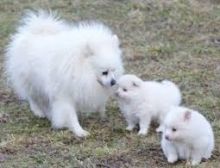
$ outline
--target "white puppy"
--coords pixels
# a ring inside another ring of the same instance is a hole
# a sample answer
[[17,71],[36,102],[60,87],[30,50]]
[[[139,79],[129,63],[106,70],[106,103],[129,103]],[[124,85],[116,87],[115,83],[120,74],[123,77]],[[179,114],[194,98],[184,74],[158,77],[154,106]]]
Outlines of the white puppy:
[[100,112],[103,117],[105,114],[105,104],[111,93],[113,93],[112,86],[115,85],[117,79],[123,72],[123,67],[121,57],[121,50],[119,47],[119,41],[116,35],[113,34],[110,29],[100,23],[93,22],[85,23],[81,23],[74,25],[69,25],[63,21],[58,19],[51,14],[43,12],[37,13],[29,13],[23,20],[17,32],[12,38],[7,50],[6,57],[6,73],[12,86],[18,95],[29,102],[31,109],[36,116],[42,117],[46,117],[51,120],[53,128],[60,128],[67,127],[78,136],[83,137],[89,134],[80,126],[77,115],[78,112]]
[[167,158],[168,162],[173,163],[180,159],[185,159],[189,161],[191,165],[195,165],[199,164],[202,158],[209,159],[214,148],[214,137],[212,129],[210,124],[203,115],[196,111],[187,108],[181,107],[173,107],[166,117],[164,123],[164,129],[163,131],[161,145],[164,153]]
[[[121,112],[123,113],[127,121],[128,125],[126,129],[131,130],[136,126],[134,125],[139,124],[140,129],[138,134],[142,135],[146,135],[148,132],[148,128],[152,120],[156,120],[160,124],[161,124],[170,107],[179,105],[181,101],[181,95],[180,91],[177,86],[173,83],[167,80],[162,82],[148,81],[143,81],[139,78],[134,75],[123,75],[118,81],[118,88],[116,92],[116,96],[118,100]],[[159,126],[158,131],[161,130]]]

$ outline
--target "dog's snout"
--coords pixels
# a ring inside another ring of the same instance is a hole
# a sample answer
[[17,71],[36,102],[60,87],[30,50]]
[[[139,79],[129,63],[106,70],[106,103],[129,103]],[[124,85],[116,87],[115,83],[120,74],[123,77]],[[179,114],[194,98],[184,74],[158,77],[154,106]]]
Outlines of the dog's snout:
[[117,97],[119,97],[119,92],[117,90],[115,93],[116,98]]
[[170,140],[169,136],[165,135],[165,139],[169,141]]
[[111,82],[111,86],[115,85],[116,84],[116,80],[112,79]]

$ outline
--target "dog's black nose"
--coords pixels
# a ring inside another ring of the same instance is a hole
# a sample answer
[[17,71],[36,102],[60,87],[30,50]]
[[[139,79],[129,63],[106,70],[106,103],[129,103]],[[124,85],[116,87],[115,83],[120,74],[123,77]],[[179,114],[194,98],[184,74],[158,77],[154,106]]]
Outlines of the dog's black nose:
[[169,141],[169,135],[168,137],[166,134],[165,139]]
[[115,85],[116,84],[116,80],[112,79],[111,82],[111,86]]

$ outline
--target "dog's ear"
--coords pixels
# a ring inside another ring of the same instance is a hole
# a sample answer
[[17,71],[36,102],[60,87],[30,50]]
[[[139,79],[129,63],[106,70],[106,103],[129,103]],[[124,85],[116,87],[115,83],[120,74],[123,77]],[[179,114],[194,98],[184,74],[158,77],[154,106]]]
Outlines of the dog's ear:
[[115,33],[112,37],[113,40],[115,44],[119,46],[120,43],[117,35]]
[[189,121],[191,119],[191,115],[192,115],[190,111],[185,111],[184,114],[184,121]]
[[83,51],[83,56],[86,58],[92,56],[94,54],[90,46],[88,45],[90,44],[86,44]]
[[141,80],[134,80],[132,83],[133,86],[136,87],[140,87],[141,83]]

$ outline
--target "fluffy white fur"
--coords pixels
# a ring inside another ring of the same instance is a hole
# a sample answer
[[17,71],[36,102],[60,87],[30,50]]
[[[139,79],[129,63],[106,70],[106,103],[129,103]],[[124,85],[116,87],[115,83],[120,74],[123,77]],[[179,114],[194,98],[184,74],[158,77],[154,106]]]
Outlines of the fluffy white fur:
[[103,117],[105,114],[105,104],[110,95],[113,90],[112,87],[117,79],[123,72],[123,67],[121,57],[121,50],[119,47],[119,41],[116,35],[113,34],[109,28],[102,24],[97,22],[81,23],[74,25],[67,24],[66,22],[58,19],[53,14],[49,14],[41,11],[37,13],[28,13],[23,19],[17,33],[13,36],[6,53],[6,72],[10,82],[16,93],[23,99],[28,101],[33,112],[37,116],[42,117],[46,117],[51,120],[53,128],[60,128],[67,127],[78,136],[83,137],[89,134],[81,127],[78,120],[77,113],[82,112],[100,112]]
[[[134,75],[128,75],[123,75],[118,81],[118,88],[116,92],[116,96],[117,96],[121,112],[123,113],[125,117],[128,124],[126,130],[132,130],[138,123],[140,128],[138,134],[142,135],[146,135],[148,133],[148,129],[151,122],[151,120],[156,120],[160,124],[169,110],[170,107],[179,105],[181,101],[181,94],[179,88],[175,84],[171,82],[166,80],[161,82],[149,81],[143,81],[139,78]],[[159,132],[160,128],[159,126],[158,130]]]
[[164,153],[167,158],[168,162],[173,163],[180,159],[186,159],[192,165],[196,165],[200,163],[202,158],[208,159],[211,155],[214,148],[214,137],[211,125],[203,115],[196,111],[183,107],[173,107],[166,117],[164,123],[164,129],[163,131],[161,145]]

